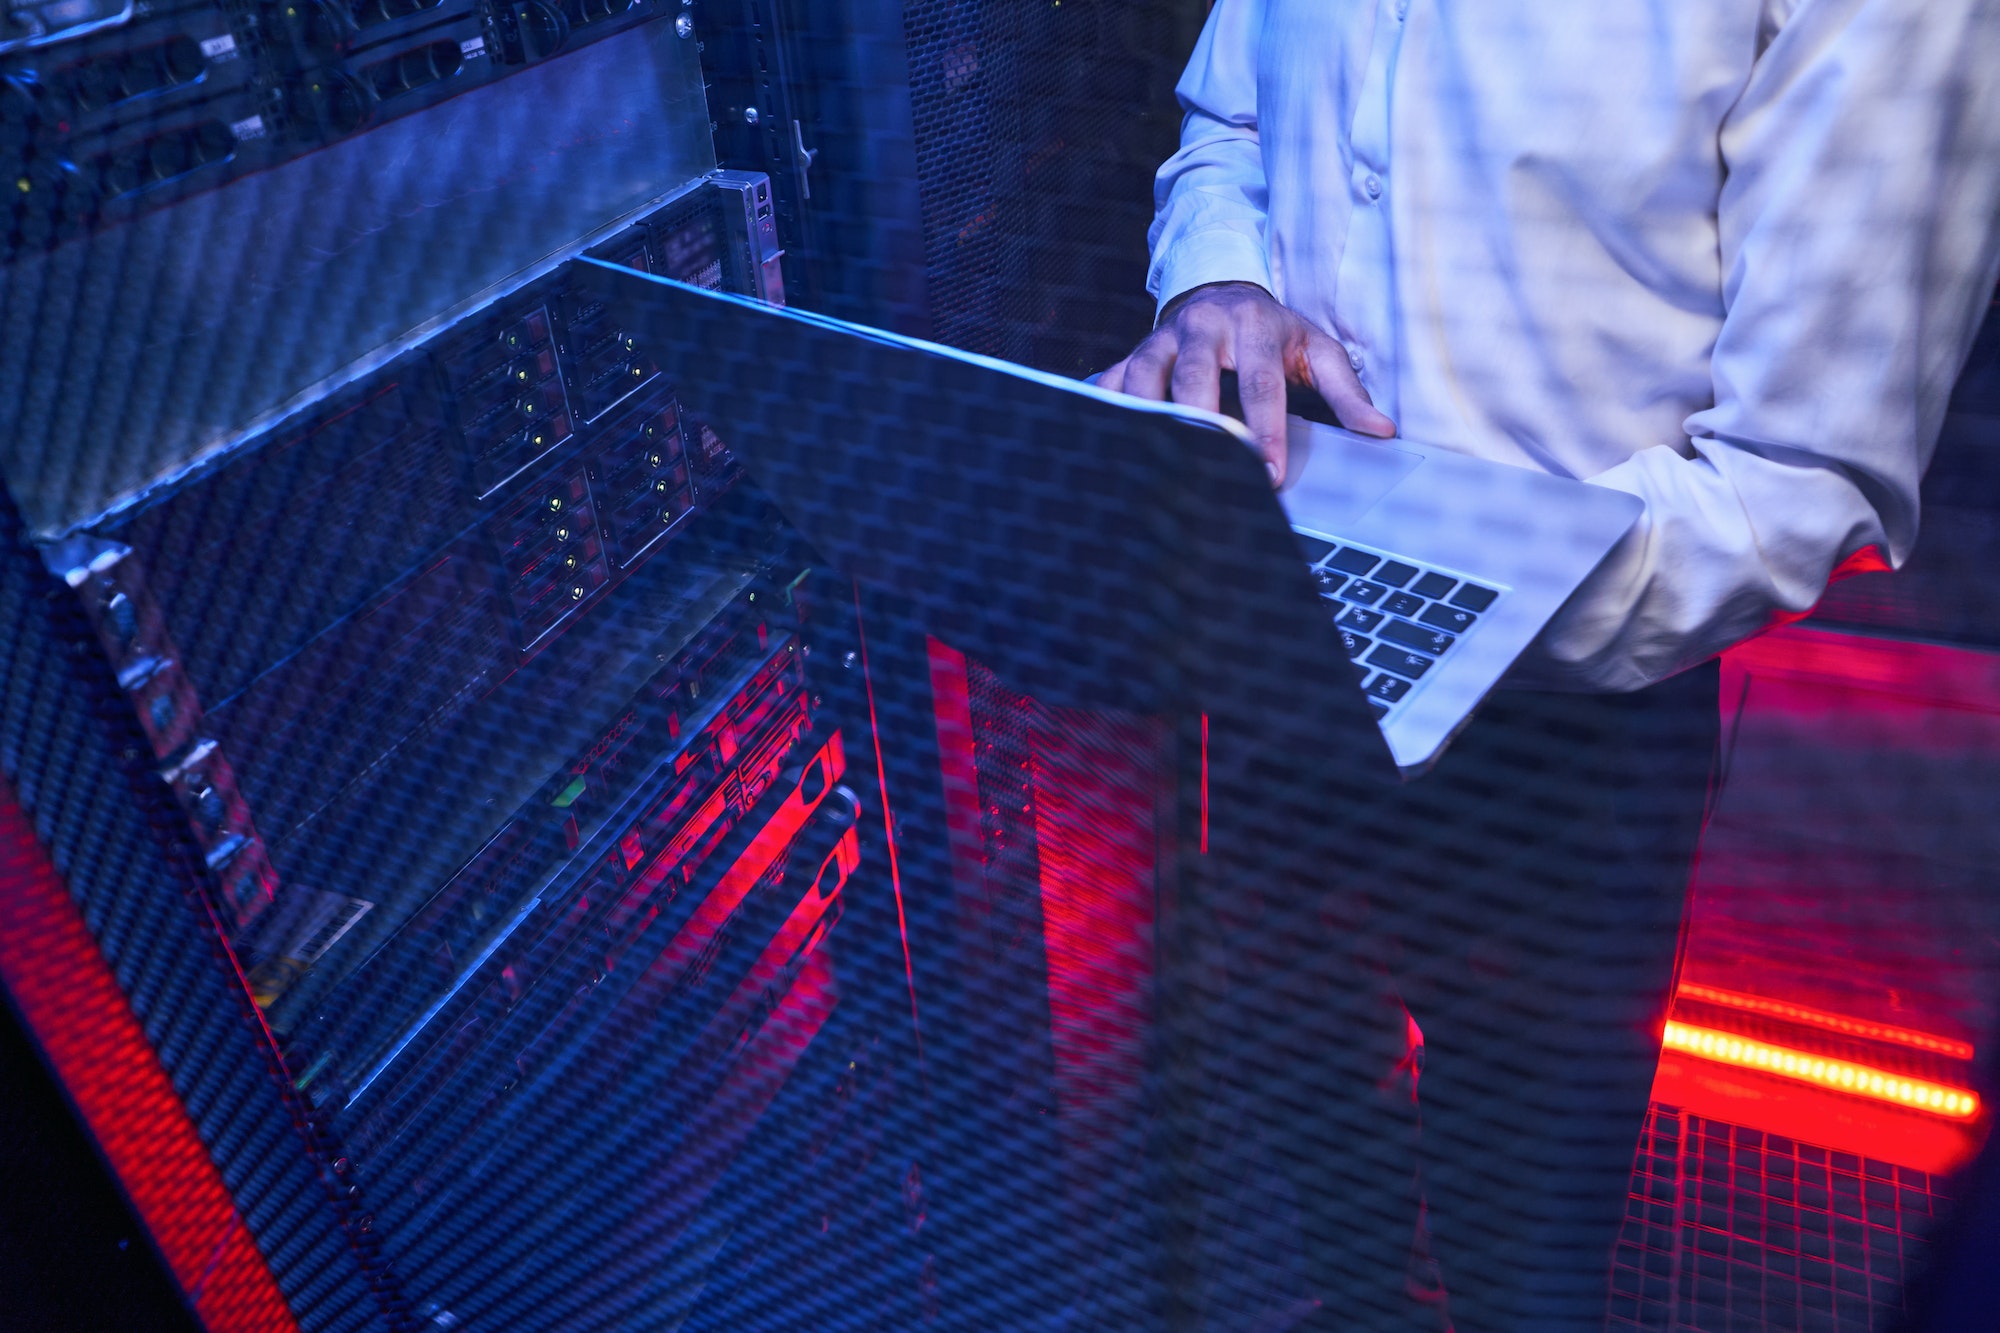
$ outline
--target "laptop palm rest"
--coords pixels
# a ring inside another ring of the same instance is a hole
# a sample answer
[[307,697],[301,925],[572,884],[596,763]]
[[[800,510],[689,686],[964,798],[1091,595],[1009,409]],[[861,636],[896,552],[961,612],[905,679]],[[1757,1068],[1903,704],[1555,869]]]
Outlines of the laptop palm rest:
[[1351,527],[1424,462],[1425,456],[1384,443],[1365,443],[1329,433],[1295,429],[1289,432],[1286,477],[1279,499],[1294,523],[1339,535],[1341,529]]

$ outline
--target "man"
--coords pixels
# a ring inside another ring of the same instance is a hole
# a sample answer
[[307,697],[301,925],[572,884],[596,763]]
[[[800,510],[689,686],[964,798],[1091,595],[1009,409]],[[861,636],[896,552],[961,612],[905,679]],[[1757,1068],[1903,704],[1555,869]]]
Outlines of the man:
[[1399,983],[1426,1040],[1421,1096],[1430,1223],[1458,1333],[1595,1327],[1647,1089],[1716,720],[1714,655],[1771,623],[1810,608],[1843,560],[1905,557],[1916,537],[1918,489],[1955,379],[1996,280],[2000,169],[2000,5],[1978,0],[1219,0],[1178,90],[1187,112],[1180,150],[1160,169],[1150,285],[1162,304],[1156,332],[1101,379],[1105,387],[1214,408],[1224,370],[1236,374],[1245,421],[1281,483],[1286,385],[1312,387],[1350,429],[1409,438],[1631,491],[1647,514],[1546,631],[1438,770],[1370,816],[1416,841],[1375,888],[1375,926],[1400,939]]

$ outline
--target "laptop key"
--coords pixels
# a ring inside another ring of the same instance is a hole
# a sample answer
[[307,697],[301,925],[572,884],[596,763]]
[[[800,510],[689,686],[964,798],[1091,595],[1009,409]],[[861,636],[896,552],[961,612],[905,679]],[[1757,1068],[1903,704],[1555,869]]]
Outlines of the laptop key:
[[1377,699],[1369,699],[1369,705],[1374,715],[1378,721],[1387,715],[1390,710],[1390,705]]
[[1364,692],[1373,698],[1392,704],[1403,698],[1411,688],[1411,682],[1385,673],[1378,673],[1364,687]]
[[1338,594],[1341,588],[1348,580],[1344,576],[1323,570],[1314,570],[1314,575],[1322,596],[1334,596]]
[[1357,578],[1348,584],[1342,595],[1349,600],[1365,604],[1373,604],[1390,590],[1380,584]]
[[1377,645],[1364,659],[1369,664],[1414,680],[1421,677],[1435,661],[1431,658],[1387,644]]
[[1454,644],[1454,637],[1441,631],[1422,627],[1403,620],[1391,619],[1378,631],[1377,638],[1433,656],[1441,655]]
[[1409,617],[1416,615],[1425,604],[1422,598],[1408,592],[1395,592],[1381,603],[1382,609],[1394,615]]
[[1466,583],[1450,600],[1451,604],[1477,613],[1485,611],[1498,596],[1498,592],[1474,584]]
[[1426,598],[1433,599],[1441,598],[1456,585],[1456,580],[1432,571],[1423,575],[1411,590]]
[[1455,633],[1464,633],[1478,618],[1471,612],[1441,604],[1434,604],[1416,618],[1424,624]]
[[1336,549],[1336,544],[1295,530],[1294,537],[1306,558],[1308,564],[1315,564]]
[[1352,606],[1336,621],[1339,626],[1363,633],[1373,633],[1385,618],[1382,612],[1372,610],[1359,606]]
[[1350,659],[1358,658],[1370,647],[1371,639],[1347,629],[1339,629],[1339,633],[1346,651]]
[[1418,575],[1419,571],[1415,566],[1391,560],[1373,573],[1374,580],[1399,588],[1404,587],[1410,580]]
[[1345,548],[1325,562],[1329,568],[1349,574],[1360,575],[1369,573],[1380,562],[1380,558],[1369,553],[1352,548]]

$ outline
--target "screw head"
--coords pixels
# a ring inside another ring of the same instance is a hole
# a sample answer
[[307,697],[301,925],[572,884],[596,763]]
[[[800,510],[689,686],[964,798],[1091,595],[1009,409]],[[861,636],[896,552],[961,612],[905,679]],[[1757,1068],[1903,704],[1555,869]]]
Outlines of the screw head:
[[198,819],[212,832],[219,831],[227,815],[227,804],[223,797],[211,787],[205,785],[192,795],[192,800]]
[[118,639],[127,646],[136,637],[138,617],[136,607],[131,598],[122,592],[117,592],[107,602],[105,610],[107,619]]
[[746,124],[754,126],[760,122],[761,114],[756,106],[748,106],[743,109],[743,119]]
[[682,12],[675,19],[675,31],[678,36],[685,39],[692,35],[694,25],[691,15],[686,12]]

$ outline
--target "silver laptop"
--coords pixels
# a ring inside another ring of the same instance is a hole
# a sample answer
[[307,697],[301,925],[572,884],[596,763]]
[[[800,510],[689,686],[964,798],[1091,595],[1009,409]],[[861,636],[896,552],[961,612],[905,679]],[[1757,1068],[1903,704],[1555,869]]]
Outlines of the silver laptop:
[[1428,766],[1567,599],[1637,521],[1644,503],[1630,494],[1402,440],[1383,441],[1293,417],[1290,422],[1287,479],[1279,498],[1309,557],[1319,589],[1349,655],[1367,670],[1364,687],[1397,765],[1406,771]]
[[[1160,657],[1190,652],[1209,681],[1307,735],[1376,721],[1394,764],[1407,776],[1428,766],[1545,624],[1634,523],[1643,505],[1627,494],[1399,440],[1385,442],[1294,419],[1287,484],[1274,507],[1242,425],[1218,414],[1130,397],[1074,380],[801,311],[787,311],[585,259],[580,270],[676,379],[683,408],[716,428],[812,544],[843,572],[910,597],[936,633],[1014,675],[1017,686],[1052,703],[1149,710]],[[1285,587],[1279,505],[1302,541],[1335,635],[1312,623],[1304,586]],[[1344,652],[1360,666],[1367,703],[1293,687],[1315,672],[1322,654]],[[1185,633],[1159,607],[1181,607],[1202,623]]]

